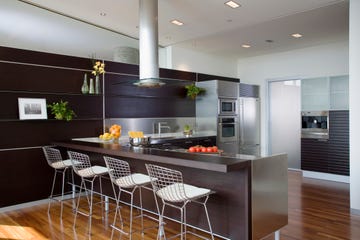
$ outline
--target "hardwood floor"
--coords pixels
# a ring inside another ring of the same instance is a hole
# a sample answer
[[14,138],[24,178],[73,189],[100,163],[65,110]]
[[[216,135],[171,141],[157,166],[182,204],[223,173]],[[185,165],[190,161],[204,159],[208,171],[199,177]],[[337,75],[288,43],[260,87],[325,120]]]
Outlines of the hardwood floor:
[[[360,239],[360,216],[351,214],[349,207],[349,184],[302,178],[299,172],[289,171],[289,224],[281,230],[281,240],[344,240],[349,239],[356,240]],[[0,213],[0,239],[20,239],[18,240],[33,239],[39,240],[46,239],[75,239],[79,240],[84,239],[96,239],[94,240],[110,239],[111,235],[111,229],[108,224],[113,221],[113,212],[102,220],[100,211],[95,212],[95,217],[93,217],[92,232],[90,236],[86,233],[89,231],[87,219],[86,217],[79,215],[76,222],[76,227],[74,231],[73,224],[74,216],[71,209],[71,199],[64,204],[63,220],[61,222],[59,217],[60,208],[58,203],[53,204],[51,210],[51,214],[47,215],[47,204],[44,204],[18,210]],[[156,228],[146,230],[143,238],[140,233],[133,234],[133,239],[142,239],[147,240],[156,239]],[[166,226],[166,232],[168,237],[179,230],[178,225],[169,222]],[[156,222],[145,220],[145,226],[155,226]],[[123,237],[115,231],[114,239],[128,239],[127,237]],[[139,221],[136,221],[135,228],[140,230]],[[189,235],[188,240],[194,240],[200,238],[193,237]],[[266,240],[273,239],[273,236],[268,236]],[[127,208],[122,209],[125,216]]]

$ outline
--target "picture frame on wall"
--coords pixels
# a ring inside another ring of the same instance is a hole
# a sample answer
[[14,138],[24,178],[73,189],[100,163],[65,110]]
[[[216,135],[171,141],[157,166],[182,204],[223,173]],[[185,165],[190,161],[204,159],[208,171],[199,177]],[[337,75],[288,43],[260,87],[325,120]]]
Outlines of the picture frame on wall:
[[18,98],[19,118],[20,120],[41,119],[47,119],[47,110],[46,99],[44,98]]

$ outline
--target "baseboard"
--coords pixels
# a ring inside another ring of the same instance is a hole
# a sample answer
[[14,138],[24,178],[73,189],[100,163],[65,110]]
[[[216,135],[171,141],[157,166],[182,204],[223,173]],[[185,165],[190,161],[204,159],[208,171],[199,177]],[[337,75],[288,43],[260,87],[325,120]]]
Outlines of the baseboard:
[[350,210],[351,214],[360,215],[360,210],[359,209],[355,209],[351,208]]
[[349,176],[345,176],[341,175],[333,174],[319,172],[307,171],[302,171],[303,177],[318,179],[332,181],[346,183],[350,183],[350,181]]

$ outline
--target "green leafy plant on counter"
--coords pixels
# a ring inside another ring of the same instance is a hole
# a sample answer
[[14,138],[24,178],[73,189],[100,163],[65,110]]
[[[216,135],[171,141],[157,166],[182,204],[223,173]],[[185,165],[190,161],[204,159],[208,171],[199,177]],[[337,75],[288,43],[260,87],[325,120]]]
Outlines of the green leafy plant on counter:
[[201,88],[196,86],[194,82],[193,84],[187,85],[185,87],[187,92],[187,96],[191,98],[191,99],[195,99],[197,96],[197,95],[201,94],[205,92],[205,89]]
[[192,135],[193,132],[190,125],[186,124],[187,125],[184,125],[183,131],[184,135]]
[[66,101],[60,100],[60,102],[55,102],[51,104],[48,104],[47,106],[51,111],[51,112],[55,117],[55,119],[60,120],[64,120],[69,121],[73,119],[76,115],[74,111],[68,106],[68,102]]

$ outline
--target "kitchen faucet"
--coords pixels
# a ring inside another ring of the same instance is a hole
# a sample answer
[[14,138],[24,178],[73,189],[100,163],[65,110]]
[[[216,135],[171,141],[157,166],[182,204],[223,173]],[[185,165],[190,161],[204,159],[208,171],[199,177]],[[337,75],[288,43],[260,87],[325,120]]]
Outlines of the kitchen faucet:
[[170,126],[167,125],[167,122],[158,122],[158,133],[160,137],[161,133],[161,129],[168,129],[170,132]]

